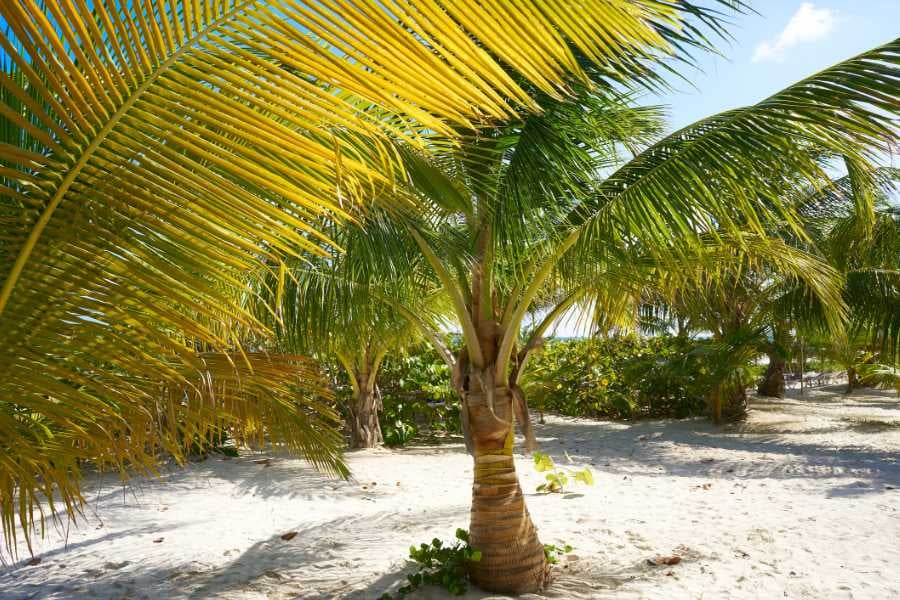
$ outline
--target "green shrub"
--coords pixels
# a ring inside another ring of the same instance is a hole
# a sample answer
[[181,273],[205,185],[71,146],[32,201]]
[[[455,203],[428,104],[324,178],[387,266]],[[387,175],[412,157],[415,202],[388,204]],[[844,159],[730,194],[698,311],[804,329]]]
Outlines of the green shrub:
[[383,363],[379,376],[383,408],[380,416],[383,436],[387,445],[404,445],[420,433],[460,433],[458,397],[450,384],[451,370],[429,346],[421,346],[402,354],[389,355]]
[[704,391],[701,384],[703,365],[691,354],[699,342],[673,337],[639,338],[635,336],[617,336],[612,338],[551,340],[533,357],[523,386],[530,405],[538,410],[554,412],[569,416],[622,419],[646,416],[660,417],[665,416],[684,417],[702,413],[704,409]]
[[[626,335],[607,338],[579,339],[551,339],[533,356],[520,384],[532,409],[579,417],[621,419],[648,417],[668,417],[683,418],[707,413],[707,395],[718,376],[712,359],[722,353],[720,346],[709,341],[667,336],[645,338]],[[429,345],[420,345],[400,354],[387,355],[378,377],[383,407],[380,416],[383,437],[388,446],[400,446],[423,434],[459,433],[459,399],[450,384],[450,369]],[[349,393],[349,385],[338,374],[338,394]],[[761,367],[747,362],[745,369],[751,378]]]
[[[540,493],[564,493],[570,479],[591,486],[595,483],[592,471],[587,467],[578,470],[571,468],[565,468],[557,466],[549,455],[540,452],[536,452],[532,455],[536,472],[545,473],[545,482],[537,486],[536,491]],[[571,459],[566,452],[566,457],[571,463]]]
[[551,544],[544,544],[543,546],[545,557],[548,563],[552,565],[558,564],[560,558],[575,549],[570,545],[566,543],[561,545]]

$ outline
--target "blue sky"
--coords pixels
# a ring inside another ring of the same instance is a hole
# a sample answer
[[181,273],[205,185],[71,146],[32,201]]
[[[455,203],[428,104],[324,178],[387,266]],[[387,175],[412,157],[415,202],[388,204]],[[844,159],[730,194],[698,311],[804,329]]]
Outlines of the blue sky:
[[900,0],[826,0],[807,2],[792,0],[757,0],[749,3],[761,14],[738,15],[732,18],[734,24],[730,29],[735,40],[718,45],[725,56],[698,56],[698,70],[681,68],[681,73],[696,86],[697,91],[683,81],[674,82],[679,90],[654,100],[670,106],[671,127],[675,129],[726,109],[752,104],[801,79],[833,64],[900,36]]

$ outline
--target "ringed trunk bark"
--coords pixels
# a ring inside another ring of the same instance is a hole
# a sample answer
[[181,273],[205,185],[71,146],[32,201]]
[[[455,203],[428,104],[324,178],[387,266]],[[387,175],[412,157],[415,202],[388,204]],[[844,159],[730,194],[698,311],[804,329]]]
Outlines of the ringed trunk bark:
[[758,386],[757,390],[758,394],[762,396],[783,398],[785,393],[785,362],[782,358],[771,355],[769,357],[769,363],[762,380]]
[[547,582],[549,568],[543,548],[527,509],[515,469],[513,455],[513,418],[512,395],[507,387],[495,387],[488,393],[465,392],[464,405],[468,414],[470,432],[474,448],[474,476],[470,531],[470,545],[482,552],[482,559],[470,565],[470,578],[481,589],[492,592],[513,593],[535,592],[543,588]]
[[383,439],[378,416],[378,412],[380,408],[380,395],[376,389],[361,391],[357,396],[350,420],[351,448],[373,448],[383,443]]

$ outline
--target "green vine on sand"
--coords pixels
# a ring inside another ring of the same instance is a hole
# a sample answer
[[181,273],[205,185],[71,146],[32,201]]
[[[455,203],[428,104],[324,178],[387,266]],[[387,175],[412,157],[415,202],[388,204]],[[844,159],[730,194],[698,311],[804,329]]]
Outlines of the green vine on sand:
[[439,538],[434,538],[430,544],[422,543],[419,547],[411,546],[409,557],[419,565],[418,571],[407,576],[408,583],[400,587],[395,595],[385,592],[378,600],[400,600],[423,585],[433,585],[442,587],[455,596],[464,594],[468,587],[468,563],[480,561],[482,555],[479,550],[470,547],[468,530],[456,529],[456,542],[451,545],[445,545]]

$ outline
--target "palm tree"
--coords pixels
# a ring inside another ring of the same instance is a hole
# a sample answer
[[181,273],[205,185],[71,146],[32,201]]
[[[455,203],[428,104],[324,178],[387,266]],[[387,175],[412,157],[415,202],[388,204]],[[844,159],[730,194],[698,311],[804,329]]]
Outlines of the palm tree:
[[[639,287],[637,301],[643,301],[640,326],[649,331],[672,330],[678,321],[680,332],[687,323],[695,332],[708,332],[721,341],[741,333],[742,344],[748,344],[768,357],[768,366],[756,390],[762,396],[784,397],[786,363],[797,337],[819,340],[824,347],[832,347],[831,355],[847,363],[850,390],[854,384],[854,358],[865,337],[889,346],[897,331],[893,318],[898,288],[891,283],[897,269],[889,263],[896,257],[896,224],[889,216],[887,198],[893,189],[895,170],[887,168],[873,170],[862,164],[846,161],[847,175],[826,182],[824,187],[803,191],[794,203],[807,235],[799,237],[779,226],[768,235],[785,238],[777,243],[786,244],[775,265],[764,256],[739,255],[715,265],[715,285],[703,265],[696,272],[698,280],[685,279],[682,273],[655,273],[643,289]],[[735,388],[733,416],[741,416],[746,402],[745,390]],[[833,283],[830,289],[815,289],[814,274]],[[840,273],[843,304],[835,297],[833,284]],[[678,274],[678,289],[670,278]],[[832,157],[819,157],[826,166]],[[839,322],[848,317],[847,329]],[[746,336],[748,327],[757,334]],[[858,344],[851,344],[849,338],[857,338]],[[790,264],[800,258],[800,265]]]
[[[842,277],[823,258],[773,236],[759,245],[747,239],[744,245],[712,243],[687,274],[656,269],[639,299],[649,297],[663,307],[652,312],[678,316],[698,332],[711,334],[712,343],[698,349],[706,359],[708,375],[704,383],[708,390],[711,415],[716,422],[744,418],[747,406],[747,366],[761,354],[767,354],[770,360],[764,382],[781,389],[765,388],[772,395],[784,395],[784,361],[790,348],[792,331],[819,332],[829,335],[842,335],[846,309],[842,296]],[[779,373],[781,377],[779,387],[776,377]]]
[[422,330],[417,323],[426,323],[428,331],[436,331],[442,321],[442,297],[417,248],[395,225],[383,211],[375,210],[366,215],[365,228],[353,225],[328,228],[329,237],[340,245],[341,251],[333,250],[327,258],[311,254],[301,261],[285,263],[285,272],[268,271],[259,279],[260,289],[253,297],[259,304],[255,311],[276,333],[275,350],[333,357],[344,370],[352,388],[352,400],[347,409],[351,448],[371,448],[383,442],[379,420],[381,398],[377,383],[379,369],[386,355],[421,342]]
[[900,173],[897,169],[887,168],[870,171],[850,163],[847,175],[834,181],[832,185],[811,195],[804,210],[813,238],[829,262],[844,275],[846,282],[843,289],[844,299],[849,308],[849,321],[847,329],[841,336],[821,341],[827,355],[841,362],[847,371],[848,383],[846,392],[850,393],[861,381],[859,369],[868,370],[866,364],[895,364],[900,350],[900,237],[900,215],[890,199],[895,192]]
[[[203,353],[214,350],[253,364],[246,340],[271,340],[272,332],[256,319],[244,297],[247,275],[308,252],[326,254],[331,243],[317,224],[352,217],[374,196],[391,190],[403,173],[393,144],[397,139],[421,151],[434,133],[455,139],[458,129],[480,128],[530,111],[539,113],[538,92],[552,98],[571,97],[571,84],[586,81],[585,63],[599,64],[611,82],[639,73],[652,79],[652,65],[677,50],[706,43],[691,17],[720,29],[714,13],[688,3],[612,0],[498,3],[472,0],[358,3],[285,0],[104,0],[68,2],[27,0],[0,3],[0,224],[0,406],[1,451],[0,506],[5,539],[11,539],[17,516],[28,526],[39,498],[58,492],[71,515],[79,503],[78,472],[81,459],[103,460],[123,472],[131,465],[153,465],[153,442],[175,448],[180,429],[171,420],[157,419],[158,388],[170,378],[188,386],[197,373],[208,380]],[[238,398],[197,413],[198,427],[225,419],[279,418],[261,403]],[[337,470],[336,448],[313,450],[328,438],[312,436],[306,448]],[[225,379],[242,368],[229,364]]]
[[[526,508],[512,459],[514,421],[522,425],[528,440],[528,412],[518,381],[530,354],[552,321],[604,285],[612,263],[627,266],[639,255],[671,273],[685,271],[711,241],[727,240],[738,254],[767,248],[773,262],[785,247],[765,234],[775,224],[803,238],[804,230],[784,191],[828,182],[817,158],[822,152],[843,153],[863,162],[866,151],[897,133],[891,115],[899,44],[894,42],[823,71],[751,107],[733,110],[701,121],[640,150],[658,130],[657,110],[633,107],[626,97],[601,84],[581,88],[578,101],[563,103],[539,96],[543,111],[499,126],[465,132],[457,145],[434,141],[427,154],[402,146],[410,184],[429,211],[421,218],[402,221],[442,284],[461,328],[464,348],[454,361],[453,384],[462,399],[461,419],[472,440],[475,464],[470,541],[483,552],[483,559],[472,567],[473,579],[483,589],[508,592],[531,591],[543,585],[546,569],[542,547]],[[518,340],[524,316],[537,306],[546,314],[521,345]],[[838,305],[826,266],[809,279]],[[635,154],[624,163],[623,152]],[[798,255],[795,267],[807,259]]]

